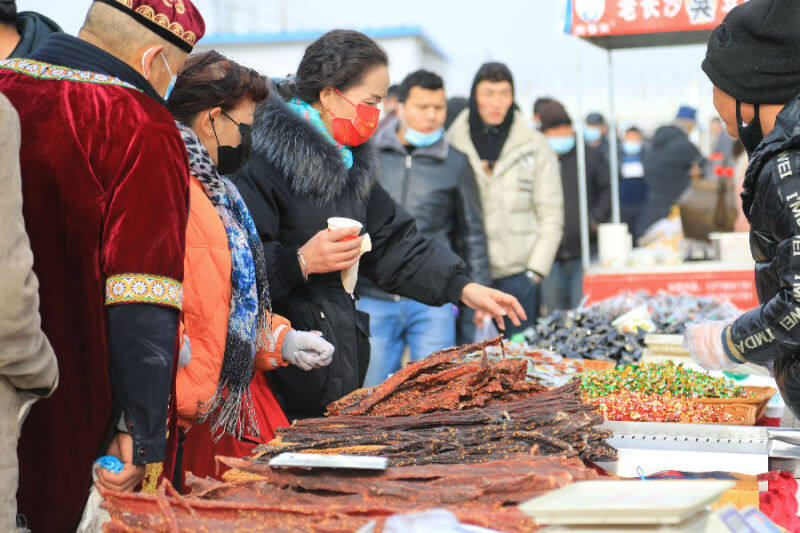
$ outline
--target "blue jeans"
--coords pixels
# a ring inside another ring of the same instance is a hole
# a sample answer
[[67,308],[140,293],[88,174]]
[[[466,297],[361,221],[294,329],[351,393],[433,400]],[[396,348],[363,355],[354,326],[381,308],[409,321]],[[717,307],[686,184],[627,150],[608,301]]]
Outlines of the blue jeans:
[[369,314],[371,334],[370,340],[371,350],[370,360],[364,386],[371,387],[382,383],[388,376],[399,370],[404,349],[408,345],[412,362],[423,359],[435,351],[455,345],[455,313],[453,304],[447,304],[441,307],[431,307],[410,299],[388,300],[367,297],[363,297],[357,302],[358,309]]
[[575,260],[555,261],[548,277],[543,280],[541,287],[542,303],[546,310],[547,316],[556,310],[572,309],[579,305],[583,297],[583,270],[580,258]]

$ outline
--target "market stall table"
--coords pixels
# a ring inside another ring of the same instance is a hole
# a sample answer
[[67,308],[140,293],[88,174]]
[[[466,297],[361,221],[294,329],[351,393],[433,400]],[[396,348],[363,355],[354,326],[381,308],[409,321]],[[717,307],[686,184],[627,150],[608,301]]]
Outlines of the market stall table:
[[[109,493],[101,489],[112,518],[106,532],[169,532],[181,530],[350,533],[365,527],[380,531],[390,516],[443,508],[452,513],[452,521],[511,533],[536,531],[541,527],[517,508],[518,503],[576,482],[649,476],[735,480],[738,484],[723,496],[724,502],[759,506],[759,475],[780,466],[789,482],[800,457],[800,430],[756,427],[604,421],[601,409],[585,402],[588,392],[614,392],[623,388],[663,390],[697,401],[744,399],[746,390],[729,382],[691,373],[670,363],[660,368],[630,366],[590,370],[582,360],[583,380],[606,376],[588,384],[572,377],[577,369],[544,354],[528,353],[518,344],[502,345],[499,337],[482,343],[446,349],[407,366],[376,388],[357,391],[329,405],[327,417],[295,421],[268,444],[260,446],[252,458],[217,458],[228,470],[220,480],[186,477],[192,494],[179,496],[166,482],[155,495]],[[566,384],[547,390],[526,367],[535,361],[549,362],[569,379]],[[775,495],[766,503],[768,509],[784,510],[786,497]],[[796,510],[791,499],[790,520]]]
[[704,261],[700,262],[690,262],[667,266],[629,267],[606,268],[597,266],[589,267],[584,276],[584,293],[588,299],[587,304],[593,303],[613,297],[622,293],[644,291],[650,294],[661,292],[712,297],[721,301],[729,301],[742,310],[750,309],[759,305],[754,280],[753,265],[746,263],[724,263],[716,261]]

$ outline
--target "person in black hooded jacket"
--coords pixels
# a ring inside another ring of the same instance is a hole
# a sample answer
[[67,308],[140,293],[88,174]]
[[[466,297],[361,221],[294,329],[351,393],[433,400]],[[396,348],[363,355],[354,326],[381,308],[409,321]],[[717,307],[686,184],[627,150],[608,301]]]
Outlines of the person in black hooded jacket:
[[60,27],[50,19],[36,12],[17,12],[16,0],[0,0],[0,58],[9,58],[24,57],[32,53],[49,35],[62,31]]
[[358,263],[363,236],[341,242],[354,228],[328,232],[327,218],[344,217],[360,221],[371,238],[372,251],[360,258],[359,274],[387,292],[412,298],[429,305],[460,302],[502,321],[505,315],[516,324],[525,313],[514,297],[469,281],[464,264],[447,246],[422,238],[411,216],[396,204],[376,181],[378,166],[374,148],[366,141],[376,129],[379,103],[388,89],[387,56],[378,44],[359,32],[335,29],[308,46],[293,82],[281,84],[277,89],[290,98],[287,102],[274,95],[257,111],[253,131],[254,156],[233,178],[251,212],[264,244],[270,289],[275,311],[290,319],[295,328],[318,331],[336,347],[330,366],[306,372],[286,367],[268,375],[289,419],[319,416],[331,402],[362,386],[369,361],[369,317],[355,308],[355,296],[345,292],[339,272]]
[[[716,321],[688,325],[684,341],[693,359],[707,369],[741,369],[741,364],[752,363],[771,368],[786,403],[796,416],[800,415],[800,95],[800,70],[796,52],[800,42],[796,29],[800,23],[800,5],[793,0],[751,0],[732,10],[710,36],[703,69],[714,85],[714,103],[730,135],[741,140],[750,158],[744,183],[742,208],[750,223],[750,248],[755,263],[755,279],[760,306],[745,313],[733,321]],[[769,72],[762,70],[764,58],[771,60]]]
[[[581,257],[580,217],[576,216],[580,208],[578,198],[579,170],[575,134],[570,116],[560,102],[552,100],[539,110],[540,127],[559,159],[564,197],[564,233],[550,273],[541,283],[541,301],[548,315],[557,310],[577,308],[583,299],[583,269]],[[597,224],[607,222],[610,216],[611,204],[609,169],[603,153],[587,144],[585,148],[586,182],[592,254],[596,248]]]
[[694,109],[684,106],[679,111],[673,124],[662,126],[656,130],[650,148],[642,159],[647,190],[644,208],[639,216],[638,227],[635,232],[639,235],[645,234],[650,226],[668,215],[671,208],[690,184],[690,169],[694,163],[702,162],[702,155],[690,140],[688,136],[696,125]]

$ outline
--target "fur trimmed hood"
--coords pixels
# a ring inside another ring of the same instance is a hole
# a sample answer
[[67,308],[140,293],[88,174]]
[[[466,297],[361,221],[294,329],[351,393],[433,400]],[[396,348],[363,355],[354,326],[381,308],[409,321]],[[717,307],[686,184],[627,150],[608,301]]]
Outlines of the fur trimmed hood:
[[268,100],[257,109],[253,130],[253,148],[262,157],[283,173],[293,193],[307,199],[320,206],[331,202],[348,193],[352,194],[365,202],[377,177],[378,165],[376,154],[371,142],[351,148],[354,160],[352,168],[348,170],[344,164],[337,148],[315,130],[313,126],[294,113],[273,89]]

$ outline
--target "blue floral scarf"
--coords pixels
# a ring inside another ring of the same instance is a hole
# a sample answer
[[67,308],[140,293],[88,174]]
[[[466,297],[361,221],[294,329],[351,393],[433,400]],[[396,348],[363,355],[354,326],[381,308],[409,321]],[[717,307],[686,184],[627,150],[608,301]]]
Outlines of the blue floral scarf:
[[216,394],[202,408],[201,422],[210,419],[212,433],[217,441],[224,432],[240,439],[244,431],[253,436],[260,436],[249,387],[256,350],[260,348],[275,349],[271,321],[272,314],[263,246],[252,218],[236,187],[227,179],[219,175],[206,149],[190,127],[176,122],[187,149],[191,172],[201,183],[207,196],[214,206],[222,221],[226,232],[232,260],[230,312],[224,357]]
[[322,120],[318,110],[306,102],[296,98],[292,98],[287,104],[292,111],[310,123],[330,142],[338,148],[345,166],[348,170],[352,168],[354,161],[352,151],[347,147],[337,142],[330,134],[327,130]]

